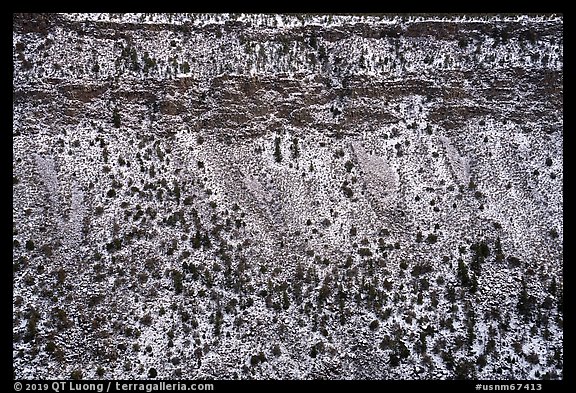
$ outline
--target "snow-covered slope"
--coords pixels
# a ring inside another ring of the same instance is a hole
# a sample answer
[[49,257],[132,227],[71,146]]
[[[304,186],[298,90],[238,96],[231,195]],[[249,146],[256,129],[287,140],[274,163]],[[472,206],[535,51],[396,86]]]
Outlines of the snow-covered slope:
[[149,378],[156,369],[158,378],[294,378],[519,379],[562,378],[563,150],[563,20],[557,16],[416,17],[323,15],[15,14],[13,24],[13,240],[13,355],[16,378],[108,378]]

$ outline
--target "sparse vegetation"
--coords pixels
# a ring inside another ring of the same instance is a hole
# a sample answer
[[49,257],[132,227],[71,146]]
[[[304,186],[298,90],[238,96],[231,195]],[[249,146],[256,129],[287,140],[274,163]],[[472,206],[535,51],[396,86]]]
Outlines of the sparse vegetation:
[[274,158],[277,163],[280,163],[282,160],[281,145],[281,141],[280,137],[276,137],[274,140]]
[[520,380],[565,378],[563,359],[563,255],[563,45],[561,16],[444,15],[404,16],[357,14],[17,14],[13,14],[13,79],[12,336],[14,380],[108,378],[131,379],[437,379]]
[[35,249],[35,245],[34,241],[29,239],[28,241],[27,239],[25,246],[28,251],[33,251]]
[[113,111],[113,124],[115,128],[120,128],[121,124],[121,118],[120,113],[118,107],[115,107]]
[[352,161],[349,160],[345,162],[345,165],[344,165],[347,172],[348,172],[349,174],[354,167],[354,163],[353,165]]
[[182,293],[183,287],[183,278],[182,273],[176,270],[172,270],[172,278],[174,289],[176,294],[178,294]]
[[152,379],[156,378],[158,374],[157,370],[153,367],[151,367],[148,371],[148,378]]

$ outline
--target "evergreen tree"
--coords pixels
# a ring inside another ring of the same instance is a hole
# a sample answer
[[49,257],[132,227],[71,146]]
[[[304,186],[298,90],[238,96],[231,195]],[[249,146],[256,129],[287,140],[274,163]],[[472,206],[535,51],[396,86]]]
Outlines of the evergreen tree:
[[460,258],[458,261],[458,268],[457,275],[460,280],[462,285],[466,287],[471,285],[471,281],[469,275],[468,268],[464,261]]
[[275,161],[279,163],[282,161],[281,146],[281,141],[280,137],[276,137],[274,143],[274,155]]

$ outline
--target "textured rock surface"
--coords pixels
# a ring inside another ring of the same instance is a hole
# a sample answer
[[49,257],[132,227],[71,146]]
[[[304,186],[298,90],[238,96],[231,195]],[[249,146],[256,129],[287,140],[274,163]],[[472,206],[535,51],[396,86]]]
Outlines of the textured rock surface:
[[85,378],[148,378],[153,367],[161,378],[441,378],[519,379],[562,378],[563,150],[563,19],[554,16],[510,17],[427,17],[227,15],[47,15],[15,14],[13,22],[13,213],[14,265],[13,357],[16,378],[67,378],[78,369]]

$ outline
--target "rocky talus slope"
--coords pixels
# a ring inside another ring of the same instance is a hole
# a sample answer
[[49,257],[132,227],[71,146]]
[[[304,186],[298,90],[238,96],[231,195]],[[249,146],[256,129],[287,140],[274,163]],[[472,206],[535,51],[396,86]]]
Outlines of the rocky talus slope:
[[563,377],[563,19],[557,16],[437,16],[105,14],[14,14],[13,19],[13,359],[15,378],[358,379],[559,379]]

